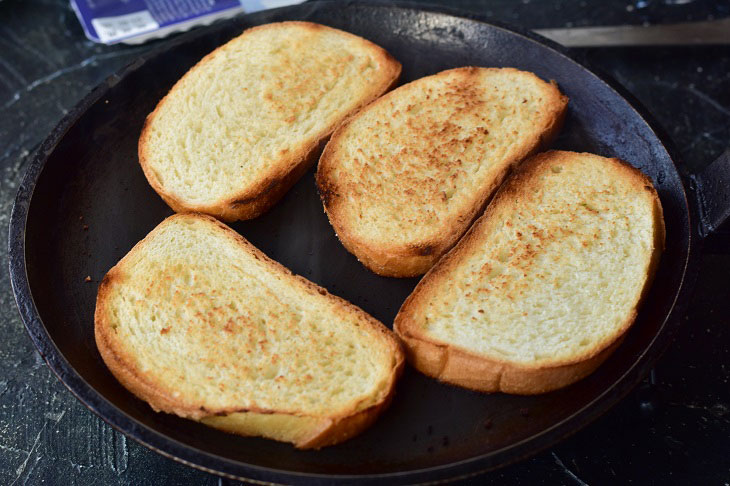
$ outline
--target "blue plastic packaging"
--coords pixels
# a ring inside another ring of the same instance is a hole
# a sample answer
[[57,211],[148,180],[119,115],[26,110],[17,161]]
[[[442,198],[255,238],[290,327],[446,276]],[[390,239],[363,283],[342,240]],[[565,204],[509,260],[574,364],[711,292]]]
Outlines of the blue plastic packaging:
[[107,44],[122,42],[130,44],[142,43],[150,39],[163,37],[171,33],[187,30],[196,25],[206,25],[218,19],[231,17],[241,13],[299,3],[304,0],[71,0],[71,4],[88,38],[96,42]]

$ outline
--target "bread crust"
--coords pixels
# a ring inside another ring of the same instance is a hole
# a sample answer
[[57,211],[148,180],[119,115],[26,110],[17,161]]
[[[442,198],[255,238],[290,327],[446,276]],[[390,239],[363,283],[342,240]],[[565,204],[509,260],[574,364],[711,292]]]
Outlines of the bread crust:
[[664,247],[665,231],[662,206],[657,193],[649,178],[640,171],[620,159],[608,159],[619,173],[635,186],[637,191],[648,191],[651,195],[654,226],[654,246],[643,287],[633,307],[610,340],[601,346],[594,346],[565,360],[553,360],[550,364],[530,365],[513,362],[475,353],[450,343],[440,341],[424,334],[413,318],[413,313],[426,304],[426,295],[429,290],[448,280],[461,255],[478,249],[483,243],[479,238],[479,230],[488,220],[502,200],[514,200],[525,187],[525,183],[546,159],[557,157],[570,157],[583,155],[570,152],[551,151],[534,156],[523,163],[497,193],[487,210],[477,220],[458,244],[449,252],[426,274],[403,304],[394,321],[394,330],[403,341],[408,361],[418,370],[443,382],[483,392],[500,392],[524,395],[544,393],[565,387],[587,376],[609,357],[622,341],[637,315],[638,309],[650,288]]
[[[381,245],[363,238],[356,234],[341,209],[344,191],[333,172],[339,157],[338,147],[352,122],[360,115],[388,102],[411,83],[404,85],[372,102],[368,106],[351,116],[337,128],[326,145],[319,161],[316,177],[317,185],[325,211],[343,246],[368,268],[378,275],[393,277],[412,277],[424,274],[431,267],[457,242],[474,221],[483,211],[494,193],[515,166],[527,157],[547,148],[557,137],[563,125],[567,111],[568,98],[560,93],[555,82],[547,83],[551,98],[544,108],[550,113],[537,138],[525,138],[513,158],[505,159],[495,170],[494,177],[476,191],[467,212],[454,219],[446,230],[442,231],[436,239],[410,242],[406,245],[393,244]],[[440,72],[432,77],[455,74],[469,76],[476,71],[493,71],[512,72],[530,76],[545,83],[533,74],[511,68],[495,68],[461,67]]]
[[482,392],[500,392],[512,394],[527,395],[541,394],[567,386],[589,375],[610,356],[623,340],[622,336],[592,357],[578,362],[546,367],[527,367],[470,353],[451,345],[437,344],[426,339],[400,335],[405,345],[407,360],[418,370],[443,382]]
[[[160,109],[172,93],[182,85],[182,81],[193,72],[203,67],[226,48],[226,43],[205,56],[180,79],[147,117],[143,126],[138,145],[138,156],[140,165],[150,185],[175,212],[196,212],[211,215],[225,222],[251,219],[261,215],[275,205],[318,159],[323,147],[339,123],[334,123],[320,133],[303,144],[303,149],[282,154],[278,162],[271,166],[266,176],[255,184],[251,184],[235,195],[208,205],[193,204],[165,189],[156,176],[150,165],[148,132]],[[372,51],[383,67],[380,79],[370,97],[362,98],[350,114],[355,113],[374,99],[396,86],[401,74],[401,64],[381,47],[365,39],[341,30],[306,21],[287,21],[256,26],[245,30],[240,37],[268,29],[276,29],[285,26],[297,25],[302,28],[319,31],[325,29],[358,40],[367,49]]]
[[[294,274],[284,266],[268,257],[237,233],[212,217],[204,214],[188,213],[170,216],[141,241],[116,265],[105,275],[99,287],[96,301],[94,330],[97,347],[105,364],[120,383],[137,397],[147,402],[155,411],[164,412],[199,421],[212,417],[222,417],[235,414],[278,416],[285,418],[296,418],[297,426],[291,431],[277,431],[275,438],[265,424],[249,424],[245,434],[272,438],[293,443],[298,448],[306,449],[323,447],[341,442],[359,433],[373,423],[391,401],[395,390],[395,383],[402,373],[405,359],[401,344],[397,337],[381,323],[358,307],[304,278]],[[311,416],[296,410],[280,410],[255,407],[239,408],[212,408],[171,396],[162,385],[136,368],[134,358],[115,345],[108,305],[110,291],[122,274],[125,262],[137,252],[143,251],[146,242],[167,222],[176,218],[202,218],[218,226],[228,238],[285,278],[304,284],[309,291],[323,296],[336,304],[338,313],[357,314],[364,318],[363,322],[376,332],[379,338],[393,353],[392,371],[387,382],[373,402],[363,409],[359,409],[364,403],[354,403],[351,409],[334,416]],[[236,433],[234,421],[233,427],[209,424],[223,430]]]

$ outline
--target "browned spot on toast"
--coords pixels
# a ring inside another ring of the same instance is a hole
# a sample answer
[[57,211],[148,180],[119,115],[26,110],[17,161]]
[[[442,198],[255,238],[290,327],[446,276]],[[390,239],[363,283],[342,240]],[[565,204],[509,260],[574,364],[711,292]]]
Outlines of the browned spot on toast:
[[430,245],[426,244],[428,245],[417,245],[415,248],[416,253],[421,256],[426,256],[431,255],[434,251],[434,245]]
[[320,198],[325,208],[329,207],[337,196],[333,186],[329,184],[319,183],[318,187]]
[[231,202],[232,207],[233,206],[249,204],[258,200],[262,198],[272,191],[280,184],[281,180],[279,179],[274,179],[269,182],[263,190],[254,196],[235,200]]

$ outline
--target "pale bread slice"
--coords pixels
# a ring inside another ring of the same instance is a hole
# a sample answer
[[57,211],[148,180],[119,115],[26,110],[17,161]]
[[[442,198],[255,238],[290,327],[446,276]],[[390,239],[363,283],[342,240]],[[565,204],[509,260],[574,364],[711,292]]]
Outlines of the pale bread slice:
[[346,440],[370,425],[389,403],[405,359],[395,334],[365,312],[272,261],[234,231],[207,215],[181,214],[168,217],[107,273],[99,288],[95,316],[95,338],[101,356],[116,378],[130,391],[150,404],[154,410],[168,412],[238,434],[261,436],[294,443],[298,448],[317,448]]
[[226,221],[255,218],[274,205],[317,159],[323,143],[346,116],[382,94],[397,82],[402,66],[383,49],[358,36],[318,24],[292,21],[262,25],[248,30],[206,56],[180,79],[147,118],[139,140],[139,160],[149,183],[173,210],[204,212]]
[[567,101],[554,84],[543,81],[534,74],[513,69],[465,67],[446,71],[408,83],[378,99],[339,127],[325,148],[318,166],[317,183],[327,215],[343,245],[371,270],[383,276],[409,277],[422,274],[456,243],[478,215],[510,169],[530,154],[547,145],[555,138],[563,122]]
[[635,319],[637,310],[655,272],[664,243],[664,225],[660,200],[650,180],[638,170],[621,161],[583,153],[553,151],[534,156],[519,167],[461,241],[428,272],[402,306],[393,326],[405,344],[409,361],[421,371],[442,381],[477,390],[525,394],[542,393],[568,385],[590,374],[613,352]]

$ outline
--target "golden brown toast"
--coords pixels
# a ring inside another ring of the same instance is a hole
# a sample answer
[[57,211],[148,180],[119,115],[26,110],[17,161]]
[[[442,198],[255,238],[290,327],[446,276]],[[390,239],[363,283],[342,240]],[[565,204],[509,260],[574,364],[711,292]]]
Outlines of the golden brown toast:
[[360,309],[272,261],[235,232],[208,215],[180,214],[168,217],[107,273],[99,288],[95,316],[95,338],[101,356],[114,375],[127,389],[159,411],[171,413],[238,434],[261,436],[294,443],[298,448],[317,448],[346,440],[371,424],[390,402],[404,359],[399,342],[391,331]]
[[371,270],[380,275],[403,277],[420,275],[429,269],[467,230],[511,168],[530,154],[550,143],[562,125],[567,101],[554,84],[546,82],[531,73],[511,69],[465,67],[446,71],[408,83],[373,102],[338,128],[324,150],[317,171],[317,183],[327,215],[343,245]]
[[421,371],[442,381],[477,390],[525,394],[542,393],[568,385],[590,374],[614,351],[635,319],[637,311],[655,273],[664,242],[664,227],[661,204],[651,181],[638,170],[621,161],[583,153],[553,151],[534,156],[517,169],[462,240],[427,273],[399,311],[393,327],[405,343],[408,360]]
[[150,184],[172,209],[178,212],[195,211],[209,214],[226,221],[255,218],[274,205],[317,159],[323,143],[346,116],[379,96],[396,83],[402,66],[384,50],[363,38],[332,28],[308,22],[280,22],[251,28],[206,56],[180,79],[147,118],[139,140],[139,161]]

